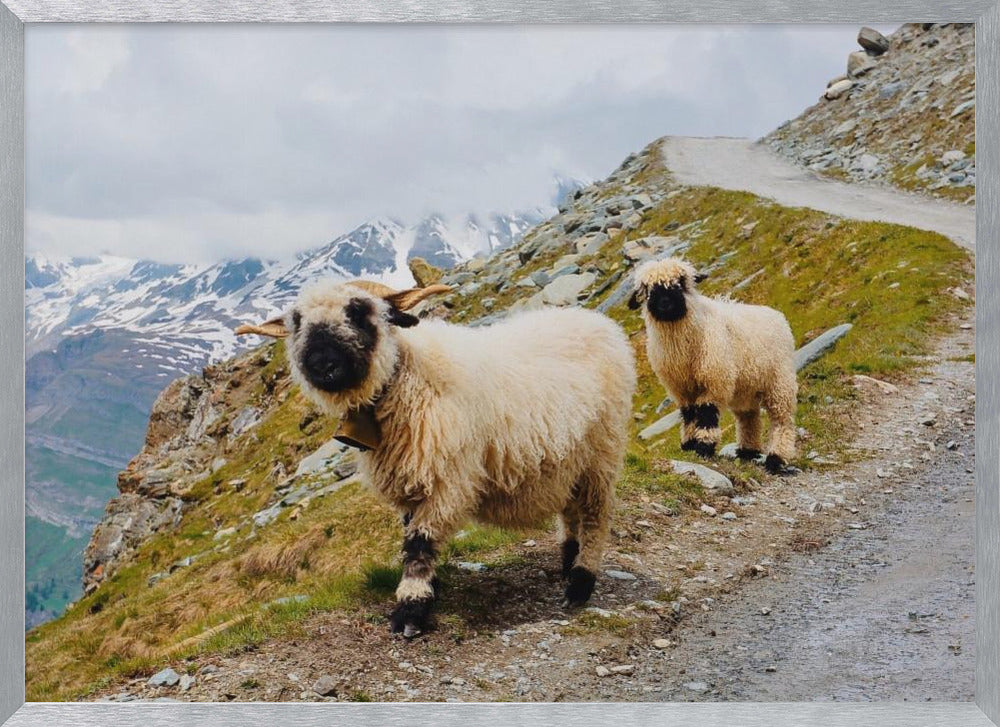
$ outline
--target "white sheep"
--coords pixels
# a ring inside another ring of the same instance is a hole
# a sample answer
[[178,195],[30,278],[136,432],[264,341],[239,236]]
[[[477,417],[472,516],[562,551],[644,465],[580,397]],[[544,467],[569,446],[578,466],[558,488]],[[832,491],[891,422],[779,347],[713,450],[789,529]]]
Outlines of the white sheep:
[[628,306],[633,309],[641,307],[647,333],[647,353],[653,370],[679,406],[684,421],[681,434],[682,449],[712,457],[720,438],[719,407],[729,408],[735,415],[738,433],[738,456],[751,461],[761,455],[761,410],[766,409],[772,426],[764,467],[773,473],[787,473],[795,470],[786,464],[794,457],[797,384],[794,362],[794,339],[785,315],[771,308],[702,296],[695,287],[700,278],[690,264],[676,257],[643,263],[634,273],[635,289]]
[[615,484],[620,474],[629,431],[635,376],[633,352],[622,330],[604,315],[581,309],[548,309],[520,314],[488,327],[472,328],[417,318],[406,311],[428,296],[449,289],[440,285],[398,293],[375,282],[319,284],[303,290],[293,308],[282,318],[237,330],[287,338],[287,350],[293,377],[304,393],[330,413],[347,419],[346,441],[362,445],[361,471],[373,488],[402,514],[405,528],[404,568],[390,625],[410,637],[425,627],[434,595],[434,560],[437,549],[469,519],[505,527],[535,526],[550,515],[559,514],[564,528],[563,559],[567,604],[582,605],[592,593],[610,523]]

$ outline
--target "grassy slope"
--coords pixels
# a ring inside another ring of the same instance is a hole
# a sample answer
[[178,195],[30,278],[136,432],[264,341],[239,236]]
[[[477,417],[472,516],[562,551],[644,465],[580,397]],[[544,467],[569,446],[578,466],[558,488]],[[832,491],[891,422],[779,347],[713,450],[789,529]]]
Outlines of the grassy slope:
[[[240,439],[225,468],[193,489],[180,532],[159,535],[141,548],[134,562],[68,611],[67,615],[28,634],[27,683],[29,701],[78,698],[122,676],[144,675],[197,652],[248,649],[265,639],[294,635],[303,618],[317,611],[348,609],[381,621],[396,579],[399,528],[392,514],[356,483],[296,509],[230,551],[209,552],[216,529],[239,523],[268,502],[267,473],[278,460],[290,465],[331,435],[332,423],[319,421],[303,427],[310,406],[292,388],[253,435]],[[911,375],[941,328],[965,304],[947,293],[950,286],[970,284],[971,267],[966,254],[940,235],[890,225],[839,221],[817,212],[782,208],[749,195],[710,189],[681,189],[646,216],[641,228],[609,242],[591,261],[608,276],[621,267],[621,242],[647,234],[687,234],[692,242],[688,257],[702,266],[730,252],[734,255],[702,288],[709,293],[722,293],[763,266],[767,272],[738,294],[741,299],[775,305],[787,314],[799,344],[837,323],[852,322],[856,326],[834,351],[800,375],[799,422],[811,432],[808,448],[835,455],[843,437],[853,392],[848,378],[857,371],[889,379]],[[653,498],[680,510],[696,501],[699,489],[692,481],[659,471],[658,460],[679,455],[676,432],[649,444],[633,440],[620,492],[620,518],[629,518],[636,500]],[[628,330],[638,354],[640,384],[635,403],[636,431],[655,419],[654,407],[665,395],[646,364],[642,326],[637,316],[620,305],[609,313]],[[472,527],[448,546],[442,575],[446,583],[453,561],[473,556],[484,563],[512,557],[503,547],[523,535]],[[456,301],[456,313],[478,314],[485,294],[497,298],[496,310],[531,292],[517,288],[498,295],[483,293]],[[764,475],[752,465],[718,463],[742,490]],[[185,555],[210,553],[150,588],[147,577]],[[282,355],[275,355],[254,386],[262,390],[269,379],[287,386]],[[465,615],[461,603],[442,608],[441,626],[461,634]],[[662,182],[668,176],[653,153],[642,175]],[[238,476],[249,481],[240,493],[228,491],[223,483]],[[550,265],[559,254],[529,261],[526,272]],[[297,594],[309,599],[262,607],[276,599]],[[739,230],[753,221],[758,226],[746,237]],[[188,640],[223,624],[206,638]],[[255,389],[247,400],[264,395]]]

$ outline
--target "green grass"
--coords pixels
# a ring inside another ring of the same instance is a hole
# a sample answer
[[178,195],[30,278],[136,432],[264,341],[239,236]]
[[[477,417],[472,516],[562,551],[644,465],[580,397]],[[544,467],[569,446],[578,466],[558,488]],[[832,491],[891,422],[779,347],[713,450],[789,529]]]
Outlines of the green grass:
[[[319,415],[290,383],[282,344],[260,350],[272,354],[227,391],[228,414],[215,424],[217,436],[225,436],[228,419],[247,403],[267,407],[264,421],[227,447],[225,467],[193,484],[179,529],[150,538],[129,564],[57,620],[27,634],[26,682],[29,700],[64,700],[89,694],[121,678],[145,675],[171,661],[199,654],[241,652],[272,639],[300,635],[305,621],[317,614],[338,610],[368,619],[391,599],[399,574],[400,526],[397,515],[356,482],[302,508],[291,508],[248,541],[245,526],[223,551],[215,551],[214,531],[241,523],[272,500],[277,462],[291,472],[300,458],[330,438],[337,423]],[[772,305],[786,314],[799,345],[831,327],[849,321],[855,327],[827,356],[800,373],[798,421],[812,436],[801,448],[835,455],[851,437],[852,375],[858,373],[899,381],[914,375],[949,319],[970,305],[945,292],[972,279],[969,255],[939,235],[887,224],[842,221],[814,211],[783,208],[743,193],[688,188],[665,200],[646,214],[640,228],[608,243],[589,261],[606,276],[622,268],[622,242],[651,234],[680,234],[691,243],[687,257],[703,268],[727,254],[729,261],[701,286],[707,294],[722,294],[762,267],[766,270],[736,296],[742,301]],[[619,489],[620,517],[628,517],[637,504],[654,501],[680,514],[706,498],[696,481],[670,473],[664,460],[691,456],[680,452],[677,431],[647,443],[633,436]],[[474,525],[442,546],[442,579],[462,577],[454,562],[473,559],[493,567],[517,566],[520,557],[514,545],[526,534]],[[666,395],[645,360],[643,327],[638,315],[621,304],[608,313],[624,327],[635,349],[639,379],[633,435],[657,418],[655,407]],[[440,615],[455,641],[468,637],[476,605],[446,601]],[[468,319],[483,312],[482,297],[497,297],[496,310],[535,291],[513,287],[501,294],[484,290],[455,302]],[[715,464],[742,492],[766,475],[754,465],[720,461]],[[649,184],[666,184],[669,176],[653,153],[639,174]],[[189,554],[201,557],[150,588],[148,577]],[[627,633],[627,623],[586,618],[573,627]],[[551,265],[565,250],[534,258],[515,277]],[[723,417],[724,441],[732,441],[732,418]],[[238,493],[226,484],[237,477],[247,482]],[[275,605],[276,599],[299,595],[308,598]],[[739,232],[748,222],[758,223],[751,236]]]

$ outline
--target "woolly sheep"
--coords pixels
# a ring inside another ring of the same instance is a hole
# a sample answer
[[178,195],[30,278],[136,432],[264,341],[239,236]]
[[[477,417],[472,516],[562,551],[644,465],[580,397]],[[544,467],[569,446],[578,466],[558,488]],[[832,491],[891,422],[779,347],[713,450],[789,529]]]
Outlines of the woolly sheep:
[[786,464],[794,457],[797,384],[794,362],[794,339],[785,316],[773,308],[702,296],[694,285],[701,280],[690,264],[678,258],[648,261],[635,270],[635,289],[628,306],[633,309],[641,307],[647,333],[647,353],[653,370],[679,406],[683,420],[681,436],[682,448],[707,457],[713,456],[720,438],[719,407],[729,408],[735,415],[738,433],[738,456],[748,461],[761,456],[761,406],[767,411],[772,427],[764,466],[774,474],[795,471]]
[[616,482],[620,474],[629,430],[635,374],[632,350],[621,328],[601,314],[581,309],[549,309],[523,313],[487,327],[471,328],[416,317],[406,311],[426,297],[449,288],[439,285],[398,292],[376,283],[359,281],[337,284],[320,284],[303,290],[293,308],[281,318],[237,330],[287,338],[287,349],[293,377],[305,394],[331,414],[345,418],[351,431],[344,441],[369,442],[360,455],[361,471],[371,486],[400,512],[404,522],[403,575],[396,592],[397,605],[390,619],[392,630],[410,637],[425,628],[435,594],[434,559],[441,545],[470,519],[503,527],[535,526],[548,516],[559,513],[563,527],[562,561],[567,605],[580,605],[590,598],[608,532]]

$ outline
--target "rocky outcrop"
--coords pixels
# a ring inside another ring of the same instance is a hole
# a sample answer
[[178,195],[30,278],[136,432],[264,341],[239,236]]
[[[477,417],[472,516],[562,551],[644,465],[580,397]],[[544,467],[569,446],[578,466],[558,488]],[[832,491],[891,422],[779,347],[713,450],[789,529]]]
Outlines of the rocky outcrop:
[[885,184],[969,203],[974,202],[976,179],[975,150],[975,86],[974,27],[966,24],[905,24],[888,39],[870,28],[862,29],[857,40],[862,49],[849,53],[845,75],[832,80],[818,103],[761,140],[774,151],[824,175],[863,182]]
[[[88,593],[127,562],[136,549],[156,533],[179,525],[186,503],[185,498],[194,485],[222,466],[231,434],[242,435],[259,423],[263,410],[247,405],[250,393],[249,379],[270,362],[274,349],[266,347],[245,354],[227,362],[204,368],[203,373],[175,380],[158,396],[153,406],[142,450],[118,476],[119,496],[110,501],[84,553],[84,590]],[[277,380],[264,383],[275,393]]]

